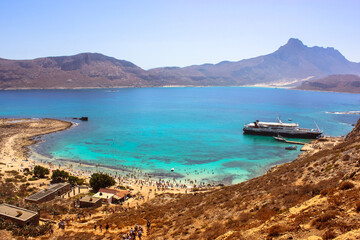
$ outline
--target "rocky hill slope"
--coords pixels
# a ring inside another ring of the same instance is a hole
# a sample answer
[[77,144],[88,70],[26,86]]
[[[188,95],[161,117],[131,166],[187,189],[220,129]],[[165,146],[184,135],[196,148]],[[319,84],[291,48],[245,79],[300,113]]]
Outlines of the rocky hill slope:
[[355,93],[360,93],[360,77],[357,75],[330,75],[330,76],[323,78],[315,80],[307,81],[304,82],[299,86],[296,89],[308,90],[321,91],[342,92]]
[[182,68],[174,67],[168,67],[153,69],[146,71],[130,62],[109,57],[96,53],[84,53],[73,56],[39,58],[32,60],[14,60],[0,59],[0,89],[61,88],[102,88],[125,87],[144,87],[173,85],[180,86],[231,86],[254,85],[258,84],[280,86],[297,86],[304,80],[319,78],[334,74],[360,74],[360,63],[350,62],[338,51],[333,48],[313,47],[308,47],[299,40],[292,38],[283,46],[273,53],[266,55],[234,62],[225,61],[215,64],[194,65]]

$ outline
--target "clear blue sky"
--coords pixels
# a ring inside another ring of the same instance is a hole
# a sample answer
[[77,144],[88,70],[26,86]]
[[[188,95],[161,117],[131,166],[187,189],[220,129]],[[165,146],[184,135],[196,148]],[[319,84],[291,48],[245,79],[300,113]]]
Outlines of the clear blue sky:
[[340,0],[336,1],[322,0],[250,0],[246,1],[236,0],[106,0],[63,0],[59,1],[43,0],[0,0],[0,57],[11,59],[29,59],[47,56],[71,55],[83,52],[96,52],[130,61],[145,69],[163,66],[185,66],[194,64],[215,63],[225,60],[235,61],[271,53],[287,42],[290,37],[300,38],[307,46],[336,47],[348,60],[360,62],[360,0]]

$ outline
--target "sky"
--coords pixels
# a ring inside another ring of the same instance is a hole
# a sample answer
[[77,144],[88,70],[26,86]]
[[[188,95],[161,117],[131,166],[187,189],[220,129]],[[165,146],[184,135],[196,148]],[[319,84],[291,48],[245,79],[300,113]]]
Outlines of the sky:
[[196,64],[215,63],[227,60],[232,61],[255,57],[271,53],[287,42],[289,38],[299,38],[305,45],[312,46],[335,47],[350,61],[360,62],[360,0],[247,0],[142,0],[63,0],[59,1],[39,0],[0,0],[0,58],[13,59],[30,59],[49,56],[73,55],[84,52],[95,52],[132,62],[145,69],[167,66],[187,66]]

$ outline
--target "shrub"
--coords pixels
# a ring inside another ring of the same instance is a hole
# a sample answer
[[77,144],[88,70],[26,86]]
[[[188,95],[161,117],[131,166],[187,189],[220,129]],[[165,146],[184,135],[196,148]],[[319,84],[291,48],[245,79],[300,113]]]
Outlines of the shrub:
[[346,190],[350,189],[354,187],[354,184],[348,181],[344,181],[346,182],[342,182],[339,187],[340,190]]
[[51,179],[52,177],[52,183],[54,183],[65,182],[69,177],[69,173],[63,170],[56,169],[53,173]]
[[325,240],[334,239],[336,236],[335,232],[331,229],[329,229],[323,234],[322,238]]
[[12,230],[14,235],[16,236],[35,237],[43,235],[48,233],[51,227],[51,223],[44,223],[46,224],[35,226],[26,226],[19,228],[21,227],[16,227]]
[[101,173],[93,173],[90,180],[90,186],[94,189],[92,190],[97,191],[101,188],[105,188],[111,186],[112,186],[116,183],[115,182],[114,178],[108,175]]
[[329,226],[328,222],[336,217],[337,213],[334,211],[330,211],[318,217],[311,222],[311,225],[315,227],[320,230],[325,228]]
[[327,164],[326,171],[327,172],[333,169],[333,165],[332,164],[329,164],[328,166]]
[[7,183],[12,182],[18,182],[18,180],[14,178],[6,178],[5,180]]
[[5,173],[7,173],[11,175],[15,176],[19,174],[16,170],[12,170],[8,171],[5,171]]
[[28,185],[24,184],[23,184],[21,185],[20,186],[18,192],[19,196],[23,197],[27,195],[27,191]]
[[284,232],[286,231],[285,227],[280,225],[275,225],[271,227],[268,230],[268,236],[271,237],[275,237],[279,236]]
[[350,156],[349,155],[345,155],[345,157],[344,155],[342,160],[344,161],[348,161],[350,158]]
[[226,231],[225,227],[220,222],[216,222],[212,224],[211,227],[207,228],[206,231],[202,233],[202,238],[199,239],[214,239],[220,236],[227,232]]
[[83,179],[78,178],[80,177],[73,176],[69,176],[68,178],[68,182],[74,186],[76,185],[80,185],[84,184],[85,180]]
[[321,196],[325,196],[329,193],[330,189],[326,188],[328,189],[325,189],[321,190],[320,194]]
[[358,201],[355,203],[356,207],[356,211],[359,212],[360,212],[360,201]]
[[1,183],[0,186],[0,197],[14,197],[16,194],[15,190],[16,188],[14,184],[12,183]]
[[45,176],[45,175],[49,174],[49,169],[41,166],[40,165],[36,165],[34,168],[34,169],[33,173],[35,177],[44,178]]

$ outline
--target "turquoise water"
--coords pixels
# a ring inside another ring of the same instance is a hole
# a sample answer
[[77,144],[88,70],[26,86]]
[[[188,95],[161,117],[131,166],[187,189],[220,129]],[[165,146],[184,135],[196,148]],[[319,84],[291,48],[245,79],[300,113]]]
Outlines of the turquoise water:
[[[36,146],[36,151],[53,159],[64,160],[80,160],[85,162],[130,169],[134,167],[152,173],[185,178],[195,177],[206,181],[221,180],[234,183],[262,174],[269,165],[294,160],[301,151],[284,151],[286,144],[274,141],[271,137],[242,135],[242,126],[257,119],[261,121],[275,121],[278,115],[285,121],[290,118],[295,122],[299,122],[302,127],[315,128],[314,119],[327,135],[337,136],[347,134],[360,115],[350,114],[330,114],[326,112],[360,111],[360,95],[354,94],[313,92],[278,89],[227,87],[214,87],[212,88],[153,88],[105,90],[46,90],[0,91],[0,117],[45,117],[69,120],[73,117],[89,116],[89,122],[79,122],[78,126],[69,130],[44,137],[46,141]],[[175,168],[175,172],[171,173],[170,168]]]

